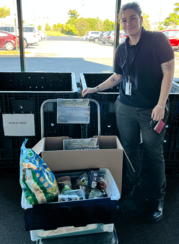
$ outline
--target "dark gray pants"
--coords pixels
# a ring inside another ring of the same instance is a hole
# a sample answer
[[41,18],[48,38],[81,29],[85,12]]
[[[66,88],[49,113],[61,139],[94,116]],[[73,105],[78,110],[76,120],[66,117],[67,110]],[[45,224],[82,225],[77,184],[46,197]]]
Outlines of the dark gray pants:
[[142,165],[140,157],[140,129],[142,133],[143,143],[143,149],[148,162],[148,166],[149,182],[152,195],[152,201],[162,201],[164,198],[166,185],[165,172],[165,166],[163,152],[163,144],[165,132],[165,129],[163,129],[162,133],[158,134],[149,128],[149,124],[151,120],[152,109],[145,109],[137,108],[129,106],[123,104],[117,100],[115,103],[116,119],[118,130],[119,130],[120,140],[129,158],[133,165],[135,171],[134,173],[129,164],[127,162],[128,170],[128,176],[132,184],[138,184],[141,180],[141,175]]

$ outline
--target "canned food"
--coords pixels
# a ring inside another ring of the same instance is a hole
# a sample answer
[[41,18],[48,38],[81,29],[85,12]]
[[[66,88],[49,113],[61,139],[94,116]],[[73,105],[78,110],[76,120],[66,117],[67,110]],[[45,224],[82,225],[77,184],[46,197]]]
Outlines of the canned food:
[[69,189],[72,189],[71,178],[68,176],[64,176],[57,178],[57,184],[62,184],[67,185],[71,188]]

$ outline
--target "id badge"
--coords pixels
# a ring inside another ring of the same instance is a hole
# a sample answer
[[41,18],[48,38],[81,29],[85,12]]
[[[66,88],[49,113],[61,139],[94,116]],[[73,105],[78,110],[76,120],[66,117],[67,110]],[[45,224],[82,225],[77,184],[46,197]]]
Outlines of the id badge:
[[131,97],[132,91],[132,83],[128,82],[126,82],[125,93],[126,95],[130,95]]

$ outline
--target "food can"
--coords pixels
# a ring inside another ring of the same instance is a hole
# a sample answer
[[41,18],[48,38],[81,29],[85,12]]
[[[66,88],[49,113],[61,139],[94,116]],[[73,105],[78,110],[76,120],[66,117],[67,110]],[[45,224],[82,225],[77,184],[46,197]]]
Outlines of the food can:
[[67,185],[71,188],[69,189],[72,189],[71,178],[68,176],[64,176],[57,178],[57,184],[62,184]]

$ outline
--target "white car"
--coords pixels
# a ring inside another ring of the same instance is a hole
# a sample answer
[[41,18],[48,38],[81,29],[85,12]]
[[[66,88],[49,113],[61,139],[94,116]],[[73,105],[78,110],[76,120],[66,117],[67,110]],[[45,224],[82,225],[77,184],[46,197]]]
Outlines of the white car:
[[[31,26],[23,26],[24,43],[24,46],[25,48],[29,46],[27,45],[31,45],[39,43],[39,41],[36,31],[35,27]],[[15,26],[0,26],[0,30],[3,31],[9,32],[10,33],[14,35],[15,35]],[[17,34],[19,37],[19,31],[17,26]]]
[[96,37],[100,37],[99,36],[101,33],[101,31],[90,31],[86,33],[86,40],[88,40],[89,42],[90,38]]
[[39,31],[40,34],[42,39],[46,39],[46,36],[44,32],[43,31]]

